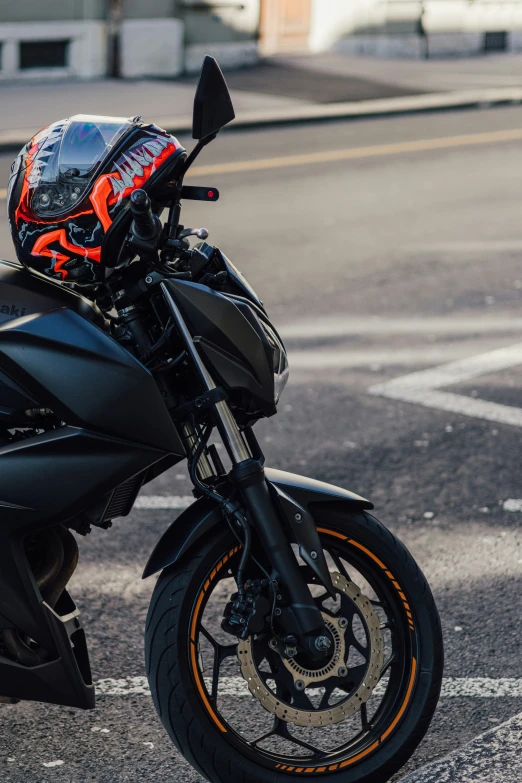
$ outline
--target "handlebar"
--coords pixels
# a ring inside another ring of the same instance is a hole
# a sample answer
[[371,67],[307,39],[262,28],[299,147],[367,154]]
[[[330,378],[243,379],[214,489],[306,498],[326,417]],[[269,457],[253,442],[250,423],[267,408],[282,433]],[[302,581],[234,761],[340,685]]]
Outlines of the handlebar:
[[161,232],[161,223],[158,217],[152,211],[150,198],[143,189],[137,189],[130,195],[130,208],[133,218],[132,232],[140,240],[146,241],[154,238]]

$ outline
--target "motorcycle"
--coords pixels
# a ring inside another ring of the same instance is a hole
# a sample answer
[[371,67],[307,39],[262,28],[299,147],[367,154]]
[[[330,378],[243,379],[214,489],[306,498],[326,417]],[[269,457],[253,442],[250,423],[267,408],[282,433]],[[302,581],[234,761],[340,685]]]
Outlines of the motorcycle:
[[[0,292],[8,304],[0,331],[0,693],[4,700],[31,700],[86,709],[96,706],[84,627],[67,585],[78,564],[78,537],[110,526],[113,519],[129,514],[143,485],[185,459],[196,499],[163,534],[144,569],[144,578],[157,576],[145,630],[146,671],[158,716],[181,754],[209,781],[280,783],[299,777],[343,783],[386,781],[405,764],[427,731],[438,701],[444,664],[440,620],[426,579],[402,543],[371,515],[372,503],[347,489],[267,467],[253,428],[260,419],[274,415],[289,374],[286,350],[258,295],[223,252],[207,243],[207,229],[184,228],[179,222],[182,200],[217,201],[218,189],[184,185],[184,176],[199,154],[235,116],[226,83],[215,59],[206,57],[194,102],[193,152],[178,154],[168,180],[154,191],[134,186],[147,153],[134,154],[130,186],[121,170],[112,187],[131,189],[122,226],[113,236],[114,267],[102,284],[67,280],[69,255],[49,248],[53,241],[70,250],[73,242],[57,227],[33,244],[64,282],[7,261],[0,262]],[[80,198],[81,164],[65,170],[59,206]],[[56,192],[42,174],[50,152],[36,170],[43,189],[35,191],[38,209],[51,211]],[[34,164],[35,145],[15,170]],[[147,149],[159,155],[167,142],[160,139]],[[85,245],[84,257],[96,263],[95,251]],[[166,207],[169,219],[163,226],[159,216]]]

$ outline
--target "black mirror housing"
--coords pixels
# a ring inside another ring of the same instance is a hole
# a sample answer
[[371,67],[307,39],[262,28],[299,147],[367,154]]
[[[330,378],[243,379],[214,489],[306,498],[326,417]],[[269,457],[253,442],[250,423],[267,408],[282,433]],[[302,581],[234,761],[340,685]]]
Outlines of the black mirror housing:
[[194,102],[192,137],[197,140],[201,140],[216,133],[235,118],[235,114],[226,81],[216,59],[206,54],[203,64]]

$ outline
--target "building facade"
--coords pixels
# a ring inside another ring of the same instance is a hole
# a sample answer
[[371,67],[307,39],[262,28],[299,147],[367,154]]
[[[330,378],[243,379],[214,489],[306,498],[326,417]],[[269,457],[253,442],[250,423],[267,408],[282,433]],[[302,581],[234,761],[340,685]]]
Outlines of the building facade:
[[46,78],[57,77],[92,79],[112,75],[134,78],[150,76],[171,77],[199,70],[203,55],[208,52],[216,56],[224,68],[252,64],[260,56],[282,53],[320,52],[336,46],[348,52],[378,56],[435,56],[522,48],[522,0],[145,0],[19,0],[15,3],[0,0],[0,79]]

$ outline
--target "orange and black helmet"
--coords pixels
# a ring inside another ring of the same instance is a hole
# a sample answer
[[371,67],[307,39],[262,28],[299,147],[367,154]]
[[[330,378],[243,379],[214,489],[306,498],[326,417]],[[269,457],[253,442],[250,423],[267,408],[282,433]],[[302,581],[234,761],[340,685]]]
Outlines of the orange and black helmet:
[[122,241],[130,223],[129,197],[134,189],[142,188],[148,191],[154,203],[154,190],[164,182],[175,177],[174,170],[185,151],[175,138],[157,126],[144,124],[140,118],[131,119],[78,115],[55,123],[40,131],[22,150],[12,165],[8,194],[8,212],[12,236],[19,261],[26,266],[63,281],[87,283],[105,279],[107,269],[117,265]]

